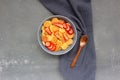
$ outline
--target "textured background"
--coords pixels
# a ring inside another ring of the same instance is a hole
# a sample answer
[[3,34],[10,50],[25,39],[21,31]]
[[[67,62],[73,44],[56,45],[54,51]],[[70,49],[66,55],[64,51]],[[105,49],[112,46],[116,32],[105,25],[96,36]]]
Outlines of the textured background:
[[[37,30],[39,25],[42,20],[48,16],[53,15],[47,10],[46,10],[38,0],[0,0],[0,80],[64,80],[63,78],[59,72],[58,65],[59,61],[58,56],[52,56],[45,53],[39,46],[37,40]],[[94,37],[96,50],[97,62],[96,80],[119,80],[120,76],[120,53],[119,55],[120,49],[120,19],[120,0],[92,0],[93,12],[93,17]]]

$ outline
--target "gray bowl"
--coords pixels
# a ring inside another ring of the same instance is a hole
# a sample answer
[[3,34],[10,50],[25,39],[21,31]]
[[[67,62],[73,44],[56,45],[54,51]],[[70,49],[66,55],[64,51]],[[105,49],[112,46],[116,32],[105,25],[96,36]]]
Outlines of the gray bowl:
[[[38,41],[42,49],[46,52],[53,55],[61,55],[65,54],[71,50],[74,46],[77,40],[77,31],[75,26],[72,21],[68,18],[64,16],[58,15],[55,15],[51,16],[43,20],[40,25],[38,29],[37,35],[38,39]],[[65,50],[63,50],[55,52],[49,50],[43,45],[40,35],[41,37],[42,30],[41,30],[43,23],[47,20],[49,20],[55,17],[57,17],[57,18],[65,20],[65,21],[70,23],[72,28],[73,28],[75,35],[73,39],[73,44],[72,44]]]

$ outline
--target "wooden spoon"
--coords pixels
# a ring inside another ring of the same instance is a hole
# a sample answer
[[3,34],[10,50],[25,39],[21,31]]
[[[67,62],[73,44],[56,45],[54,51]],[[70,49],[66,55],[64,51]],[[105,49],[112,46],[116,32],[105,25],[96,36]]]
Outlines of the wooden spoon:
[[72,63],[70,65],[71,68],[74,68],[78,59],[78,58],[83,47],[88,43],[88,39],[87,35],[83,35],[80,40],[80,46],[73,60],[72,59]]

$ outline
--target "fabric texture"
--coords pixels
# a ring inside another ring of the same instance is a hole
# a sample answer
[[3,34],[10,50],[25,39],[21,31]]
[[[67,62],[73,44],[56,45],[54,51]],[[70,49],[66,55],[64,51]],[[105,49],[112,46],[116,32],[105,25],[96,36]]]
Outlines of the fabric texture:
[[[75,25],[77,29],[78,35],[77,41],[73,49],[66,54],[61,56],[60,57],[60,62],[59,67],[60,65],[60,71],[63,76],[64,76],[65,80],[95,80],[96,64],[96,57],[94,43],[93,33],[92,20],[92,13],[91,4],[91,0],[40,0],[41,3],[51,12],[55,15],[62,15],[67,17],[72,20]],[[79,44],[80,37],[84,34],[86,34],[88,36],[89,40],[88,44],[84,47],[80,55],[75,67],[73,69],[69,67],[78,49],[80,42]]]

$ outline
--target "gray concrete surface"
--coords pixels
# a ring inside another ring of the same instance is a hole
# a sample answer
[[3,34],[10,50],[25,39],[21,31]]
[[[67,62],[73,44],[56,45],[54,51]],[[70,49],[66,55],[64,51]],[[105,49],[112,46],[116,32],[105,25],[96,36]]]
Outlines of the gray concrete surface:
[[97,67],[96,80],[120,80],[120,34],[119,36],[120,32],[120,5],[119,7],[120,3],[120,0],[93,0],[93,16],[94,32],[94,36],[96,49],[97,59]]
[[[39,46],[37,40],[37,29],[41,21],[46,17],[52,15],[48,10],[46,10],[38,0],[0,0],[0,80],[64,80],[60,73],[58,69],[58,65],[59,61],[58,56],[52,56],[45,53]],[[93,12],[93,18],[94,36],[96,51],[97,59],[97,63],[96,80],[119,80],[120,76],[120,53],[119,55],[120,47],[120,30],[120,5],[120,0],[92,0]]]

